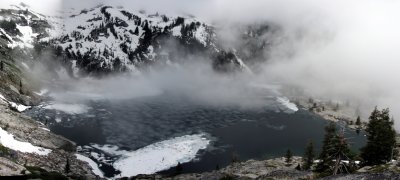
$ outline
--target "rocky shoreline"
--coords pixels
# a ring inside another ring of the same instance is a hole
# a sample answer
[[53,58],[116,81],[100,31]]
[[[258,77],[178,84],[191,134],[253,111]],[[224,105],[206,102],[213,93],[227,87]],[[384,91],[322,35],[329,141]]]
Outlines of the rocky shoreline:
[[[100,178],[93,173],[90,166],[85,162],[78,160],[75,154],[76,147],[75,143],[65,138],[50,132],[45,126],[18,112],[13,111],[6,102],[0,100],[0,127],[12,135],[17,141],[26,142],[36,146],[52,150],[48,155],[41,155],[34,153],[28,153],[1,146],[0,171],[0,176],[23,176],[36,172],[29,172],[43,170],[49,172],[55,172],[66,177],[82,178],[87,179],[96,179]],[[67,161],[69,165],[67,169]]]
[[291,97],[290,100],[300,107],[313,113],[321,117],[326,120],[336,122],[344,122],[346,126],[351,129],[358,130],[356,129],[363,130],[366,128],[367,122],[362,120],[360,125],[356,125],[356,121],[358,116],[360,116],[360,112],[354,107],[347,103],[334,102],[330,101],[325,101],[317,99],[303,97],[299,96],[300,97]]

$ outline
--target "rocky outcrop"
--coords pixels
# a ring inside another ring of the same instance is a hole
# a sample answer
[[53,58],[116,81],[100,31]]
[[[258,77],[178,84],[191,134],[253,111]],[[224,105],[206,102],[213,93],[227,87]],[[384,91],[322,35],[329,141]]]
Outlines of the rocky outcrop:
[[[6,158],[2,157],[0,157],[0,176],[16,176],[21,175],[22,172],[27,171],[26,168]],[[24,173],[27,174],[28,172]]]
[[[0,101],[0,127],[12,135],[19,141],[28,142],[35,146],[51,149],[51,153],[44,155],[39,155],[35,153],[25,153],[15,150],[9,149],[5,147],[1,146],[1,154],[4,158],[0,158],[0,171],[1,175],[13,176],[20,175],[26,175],[30,172],[24,167],[39,167],[49,172],[57,172],[66,176],[94,179],[97,177],[92,173],[90,166],[85,162],[78,160],[75,155],[75,143],[67,139],[52,133],[44,127],[45,126],[37,122],[22,114],[12,111],[4,101]],[[70,171],[66,172],[67,161],[69,161]]]
[[400,173],[386,172],[384,173],[361,173],[349,174],[326,177],[321,180],[354,180],[358,179],[367,180],[393,180],[400,179]]
[[301,163],[302,157],[293,157],[293,159],[290,163],[286,163],[284,158],[279,158],[267,160],[260,161],[256,160],[251,160],[244,162],[238,162],[228,166],[222,169],[210,172],[190,174],[183,174],[171,177],[164,177],[160,175],[140,175],[133,178],[135,179],[177,179],[182,180],[186,179],[199,180],[208,180],[231,179],[238,179],[242,180],[253,179],[277,179],[281,180],[298,179],[313,179],[314,175],[313,172],[296,170],[296,167]]

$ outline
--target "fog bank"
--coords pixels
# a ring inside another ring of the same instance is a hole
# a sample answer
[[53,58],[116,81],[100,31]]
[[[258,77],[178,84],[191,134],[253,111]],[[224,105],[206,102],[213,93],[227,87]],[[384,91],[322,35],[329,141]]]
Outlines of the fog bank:
[[[374,106],[389,107],[394,115],[395,120],[400,117],[400,83],[400,51],[396,48],[400,47],[400,1],[390,0],[340,0],[332,1],[310,0],[158,0],[143,1],[139,0],[118,0],[114,1],[96,0],[81,1],[75,0],[64,1],[62,5],[63,9],[74,8],[78,9],[89,8],[100,3],[115,5],[122,5],[126,9],[138,10],[144,9],[150,12],[156,11],[173,15],[180,14],[192,14],[200,19],[218,27],[218,33],[225,41],[232,45],[239,44],[238,37],[239,33],[235,31],[235,26],[258,23],[270,23],[276,25],[280,31],[279,36],[272,37],[274,42],[272,47],[267,50],[269,55],[263,63],[259,65],[262,70],[253,75],[238,75],[226,76],[214,72],[204,65],[196,64],[181,68],[177,72],[172,68],[160,70],[156,73],[150,73],[141,78],[126,77],[122,80],[111,79],[102,81],[94,80],[74,81],[73,87],[80,87],[83,91],[91,93],[101,91],[99,96],[109,93],[115,98],[122,98],[140,94],[155,94],[161,91],[174,91],[183,94],[197,94],[200,101],[230,102],[246,103],[237,96],[247,93],[247,84],[281,84],[302,89],[306,96],[331,99],[342,101],[351,101],[353,105],[358,106],[362,109],[362,115],[365,119]],[[400,129],[400,125],[396,120],[395,128]]]

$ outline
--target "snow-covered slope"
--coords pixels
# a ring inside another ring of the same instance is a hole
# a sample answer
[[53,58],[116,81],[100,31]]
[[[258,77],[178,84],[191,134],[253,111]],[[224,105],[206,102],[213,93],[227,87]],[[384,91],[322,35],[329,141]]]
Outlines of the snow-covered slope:
[[34,12],[26,7],[14,6],[9,9],[0,9],[0,39],[7,41],[8,48],[34,49],[39,51],[44,48],[52,48],[57,56],[67,64],[74,75],[81,74],[105,74],[113,72],[139,71],[144,67],[154,64],[168,65],[201,57],[206,60],[211,58],[214,69],[222,71],[249,70],[247,66],[249,59],[262,59],[263,51],[268,48],[268,44],[263,37],[269,30],[268,26],[261,26],[257,28],[246,27],[241,29],[244,33],[240,43],[235,47],[223,45],[214,27],[195,18],[184,16],[172,17],[156,13],[148,14],[142,11],[129,11],[119,7],[100,5],[90,9],[84,9],[78,13],[66,12],[60,17],[45,16]]
[[55,35],[56,29],[51,26],[49,22],[51,18],[41,15],[30,10],[26,7],[16,6],[11,6],[10,9],[0,9],[0,37],[8,42],[7,46],[12,49],[18,47],[22,49],[27,48],[34,48],[34,43],[44,41],[49,41],[51,35]]
[[[133,70],[142,65],[154,62],[163,62],[170,61],[172,57],[176,57],[187,54],[187,51],[194,50],[200,52],[211,50],[218,53],[215,43],[215,34],[212,29],[212,27],[193,18],[173,17],[168,17],[164,15],[155,14],[149,15],[142,12],[129,12],[123,9],[106,6],[99,6],[89,10],[84,10],[78,14],[67,16],[64,20],[64,25],[61,30],[62,34],[57,43],[61,50],[65,52],[70,59],[76,59],[77,66],[85,69],[90,72],[101,70],[102,71],[120,71]],[[178,52],[170,47],[172,40],[178,46],[183,47],[182,51]]]

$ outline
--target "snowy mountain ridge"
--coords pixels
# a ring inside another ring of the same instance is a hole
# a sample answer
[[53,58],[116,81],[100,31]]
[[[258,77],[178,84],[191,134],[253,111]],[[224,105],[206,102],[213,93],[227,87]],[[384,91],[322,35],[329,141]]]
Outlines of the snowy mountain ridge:
[[[116,7],[100,5],[90,9],[85,9],[77,13],[73,11],[66,12],[60,17],[45,16],[30,10],[27,6],[14,6],[10,9],[0,9],[0,40],[6,41],[7,47],[13,49],[18,48],[24,50],[35,49],[34,55],[38,58],[42,49],[53,49],[57,58],[62,59],[74,75],[106,74],[118,72],[139,72],[143,69],[155,64],[166,66],[187,61],[191,59],[203,59],[207,61],[211,60],[212,67],[216,70],[224,72],[241,71],[250,71],[246,64],[257,56],[264,56],[263,52],[268,46],[270,42],[260,38],[269,30],[268,26],[253,28],[244,27],[241,39],[242,44],[236,47],[224,48],[214,27],[191,16],[173,17],[157,14],[147,14],[143,11],[128,11],[121,7]],[[30,53],[27,57],[34,57]]]
[[110,6],[98,6],[89,10],[84,10],[80,13],[76,15],[71,15],[64,19],[64,24],[61,29],[61,35],[56,44],[72,59],[76,59],[77,65],[81,67],[87,67],[88,72],[94,69],[100,69],[107,71],[120,71],[133,70],[144,63],[159,60],[169,61],[170,52],[166,51],[162,44],[163,38],[172,38],[186,45],[195,45],[201,48],[211,47],[218,51],[214,42],[215,35],[212,30],[212,27],[193,19],[178,17],[168,17],[157,13],[152,15],[147,15],[142,12],[136,12],[132,13],[120,8],[114,8]]

